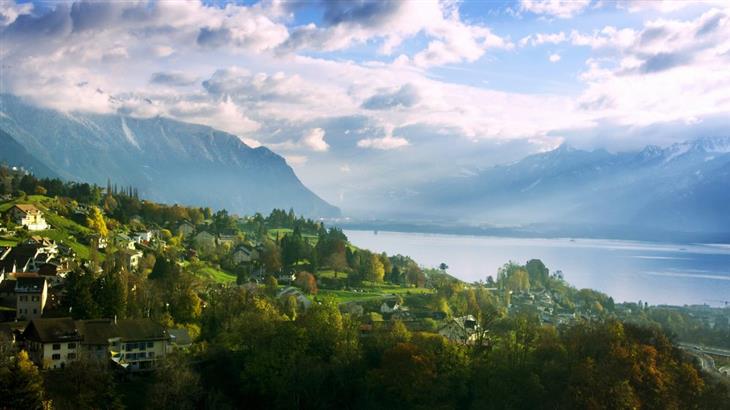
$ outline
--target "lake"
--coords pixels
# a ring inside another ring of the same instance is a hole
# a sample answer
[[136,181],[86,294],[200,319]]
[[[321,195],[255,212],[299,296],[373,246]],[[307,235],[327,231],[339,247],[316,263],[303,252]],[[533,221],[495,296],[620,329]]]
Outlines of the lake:
[[353,244],[373,251],[407,255],[426,267],[437,267],[442,261],[449,266],[448,272],[459,279],[469,282],[484,280],[491,274],[495,279],[498,268],[510,260],[523,264],[530,259],[541,259],[551,271],[562,270],[566,280],[575,287],[596,289],[613,297],[617,302],[642,300],[654,304],[705,304],[722,307],[730,298],[730,244],[676,244],[614,240],[586,239],[539,239],[411,233],[345,230],[346,234]]

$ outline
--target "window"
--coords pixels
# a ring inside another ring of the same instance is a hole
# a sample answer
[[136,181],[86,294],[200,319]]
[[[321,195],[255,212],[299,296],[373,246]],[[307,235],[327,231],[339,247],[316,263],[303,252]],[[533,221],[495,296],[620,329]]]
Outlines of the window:
[[52,357],[53,360],[60,360],[61,356],[60,354],[56,353],[57,354],[53,354]]
[[68,353],[67,358],[70,360],[74,360],[76,358],[76,354],[74,353]]
[[37,310],[35,307],[33,310],[33,314],[37,314]]
[[147,348],[153,348],[154,346],[154,342],[147,342]]
[[61,346],[60,344],[53,344],[52,349],[55,350],[60,350]]
[[137,358],[137,354],[135,353],[130,353],[132,354],[127,354],[127,359],[130,360],[136,360]]
[[76,343],[68,343],[67,347],[69,348],[67,349],[75,349],[76,347]]
[[149,352],[148,354],[148,358],[154,358],[154,352]]

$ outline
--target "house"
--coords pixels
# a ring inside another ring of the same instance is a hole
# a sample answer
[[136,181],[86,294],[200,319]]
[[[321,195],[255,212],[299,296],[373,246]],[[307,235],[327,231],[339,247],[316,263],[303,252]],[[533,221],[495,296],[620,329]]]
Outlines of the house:
[[390,299],[386,300],[381,304],[380,309],[381,314],[388,314],[393,313],[401,309],[401,307],[397,299]]
[[124,249],[135,250],[136,248],[135,246],[136,242],[131,238],[127,235],[123,233],[118,233],[115,237],[115,241],[119,249]]
[[79,344],[82,338],[77,329],[75,322],[70,318],[48,318],[44,319],[32,319],[23,333],[31,360],[44,369],[53,369],[62,368],[71,362],[77,360],[79,351]]
[[130,371],[142,371],[152,369],[156,361],[163,358],[167,352],[168,348],[169,335],[162,326],[149,319],[126,319],[122,320],[110,319],[82,320],[76,322],[80,334],[82,351],[90,356],[101,360],[108,359],[126,369]]
[[28,230],[33,231],[44,230],[49,228],[49,226],[45,220],[42,213],[35,205],[29,204],[15,204],[8,212],[10,219],[17,225],[25,226]]
[[297,301],[299,308],[306,311],[311,307],[312,301],[307,298],[298,288],[292,287],[291,286],[283,289],[277,295],[277,299],[284,300],[290,296],[294,296]]
[[249,263],[259,258],[259,254],[257,250],[244,245],[238,245],[232,253],[232,259],[234,264],[238,265],[244,263]]
[[140,232],[135,232],[131,235],[131,239],[136,243],[143,244],[148,244],[153,238],[153,233],[150,231],[138,231]]
[[216,242],[216,237],[208,232],[206,231],[202,231],[193,237],[193,243],[196,249],[214,249]]
[[187,237],[191,235],[195,232],[195,227],[191,222],[187,221],[184,221],[178,226],[176,231],[178,235],[182,235],[183,237]]
[[232,246],[236,243],[238,239],[237,235],[229,234],[219,234],[217,239],[217,243],[218,245],[222,245],[226,244]]
[[15,282],[16,306],[16,318],[30,320],[41,317],[47,301],[48,293],[48,283],[44,277],[34,275],[32,276],[18,276]]
[[168,352],[171,352],[175,350],[188,350],[192,345],[192,339],[189,334],[188,330],[184,328],[180,328],[176,329],[168,329],[167,331],[170,337],[168,347]]
[[132,319],[120,320],[114,324],[116,338],[111,341],[111,347],[120,346],[119,350],[112,350],[112,360],[130,371],[145,371],[153,368],[157,360],[164,358],[167,351],[169,336],[164,327],[148,318],[143,319]]
[[4,253],[0,258],[0,272],[36,272],[42,264],[54,261],[58,261],[59,249],[55,242],[45,238],[33,237],[21,244],[12,248]]
[[119,251],[121,256],[122,256],[122,260],[127,270],[132,271],[138,269],[140,260],[144,255],[142,251],[136,250],[123,249]]
[[101,360],[109,360],[132,372],[152,369],[158,359],[164,358],[167,351],[168,335],[163,327],[148,318],[119,320],[113,319],[80,320],[75,322],[71,318],[55,318],[51,319],[35,319],[30,322],[23,333],[32,360],[44,369],[63,368],[71,362],[77,360],[80,354]]
[[439,329],[439,334],[448,339],[455,342],[465,344],[476,344],[483,335],[487,332],[482,330],[473,315],[468,315],[452,319]]

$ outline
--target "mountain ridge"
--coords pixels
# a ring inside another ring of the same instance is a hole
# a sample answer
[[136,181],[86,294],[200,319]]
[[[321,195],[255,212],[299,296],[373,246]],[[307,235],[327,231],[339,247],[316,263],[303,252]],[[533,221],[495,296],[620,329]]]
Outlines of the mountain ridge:
[[723,204],[730,203],[730,137],[705,137],[664,147],[648,146],[640,151],[612,153],[602,149],[590,151],[577,149],[564,144],[551,151],[530,155],[519,161],[482,170],[474,175],[448,179],[419,187],[415,201],[421,209],[440,210],[442,217],[464,222],[464,216],[473,222],[497,225],[522,226],[540,224],[571,224],[633,226],[637,229],[657,229],[688,232],[693,231],[730,231],[730,217],[723,209]]
[[26,104],[17,97],[5,94],[0,96],[0,128],[9,135],[42,163],[65,179],[86,181],[104,185],[108,179],[121,185],[135,185],[143,195],[153,200],[196,205],[208,204],[240,213],[267,212],[274,208],[296,208],[299,213],[314,217],[328,217],[340,215],[339,209],[329,204],[305,187],[283,158],[264,147],[251,148],[235,136],[206,126],[186,123],[162,117],[143,119],[114,114],[63,113]]

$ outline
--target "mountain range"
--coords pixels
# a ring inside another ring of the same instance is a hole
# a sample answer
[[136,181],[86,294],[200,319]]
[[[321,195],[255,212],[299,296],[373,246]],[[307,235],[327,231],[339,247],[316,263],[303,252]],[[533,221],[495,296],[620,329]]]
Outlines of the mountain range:
[[552,151],[531,155],[519,161],[486,169],[467,176],[454,177],[420,186],[416,195],[408,199],[411,208],[431,217],[473,224],[477,222],[493,226],[546,226],[581,226],[594,231],[619,228],[625,231],[639,233],[643,231],[729,233],[730,229],[730,137],[707,137],[665,147],[649,146],[640,151],[612,153],[605,150],[586,151],[563,145]]
[[236,136],[205,126],[190,124],[160,117],[142,119],[113,114],[66,113],[40,108],[26,103],[13,95],[0,95],[0,161],[28,169],[41,176],[58,176],[64,179],[95,183],[105,187],[108,180],[121,186],[134,186],[144,198],[162,202],[223,208],[238,213],[268,212],[275,208],[294,209],[299,213],[313,217],[330,217],[339,215],[339,209],[329,204],[305,187],[282,157],[264,147],[250,148]]

